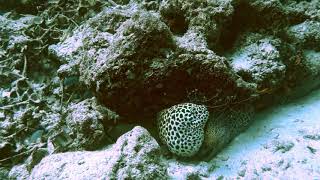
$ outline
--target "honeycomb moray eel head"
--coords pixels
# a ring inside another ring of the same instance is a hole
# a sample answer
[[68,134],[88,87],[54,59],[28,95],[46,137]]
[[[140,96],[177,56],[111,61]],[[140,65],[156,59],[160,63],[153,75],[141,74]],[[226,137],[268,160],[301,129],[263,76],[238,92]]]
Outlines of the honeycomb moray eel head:
[[191,103],[183,103],[171,107],[162,111],[158,114],[157,121],[160,139],[168,148],[171,152],[179,156],[184,157],[190,157],[196,154],[199,150],[203,142],[204,138],[204,128],[208,119],[209,115],[207,108],[203,105],[199,105]]

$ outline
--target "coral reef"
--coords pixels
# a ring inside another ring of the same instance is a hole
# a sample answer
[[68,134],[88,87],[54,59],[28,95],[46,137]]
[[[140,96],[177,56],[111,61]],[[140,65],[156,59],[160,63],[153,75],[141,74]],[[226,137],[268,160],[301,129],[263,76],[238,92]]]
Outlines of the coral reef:
[[[101,172],[98,165],[93,167],[91,163],[99,164],[112,174],[106,178],[120,178],[143,179],[143,175],[149,178],[167,178],[165,170],[167,164],[176,160],[167,158],[164,165],[160,163],[161,152],[147,153],[138,150],[158,151],[160,146],[143,130],[136,131],[123,139],[122,135],[137,125],[145,127],[157,140],[156,115],[159,111],[160,138],[173,154],[180,156],[188,156],[185,160],[197,160],[210,159],[251,124],[254,118],[252,114],[274,104],[282,103],[305,94],[320,86],[320,0],[114,0],[16,0],[8,1],[0,0],[0,177],[25,178],[31,171],[34,177],[43,169],[36,165],[46,156],[44,163],[49,163],[50,158],[67,157],[68,165],[56,165],[63,170],[63,177],[80,170],[79,175],[90,179]],[[203,121],[197,125],[185,123],[189,119],[183,117],[187,113],[171,117],[170,109],[179,108],[181,104],[186,102],[203,108],[201,114],[206,117],[197,117],[194,113],[191,118]],[[205,168],[198,171],[190,170],[186,178],[202,178],[206,176]],[[309,144],[306,150],[314,156],[318,153],[318,147]],[[174,130],[178,127],[189,133],[177,140],[174,136],[182,136]],[[76,150],[91,150],[95,152],[80,152],[54,155],[58,153]],[[114,142],[121,137],[111,149],[104,151],[100,149]],[[239,177],[246,177],[247,172],[241,168],[238,172]],[[261,168],[261,173],[271,171],[268,165]],[[294,145],[289,153],[299,146],[299,142]],[[95,155],[104,157],[95,161]],[[60,173],[55,169],[52,174],[56,175]],[[79,159],[68,158],[80,155]],[[91,171],[82,173],[87,168]],[[206,120],[208,110],[210,115]],[[187,142],[184,148],[182,142]],[[88,164],[82,162],[82,157]],[[104,161],[111,160],[113,164]],[[86,159],[87,154],[91,159]]]
[[157,121],[159,132],[159,136],[162,141],[169,149],[173,153],[179,156],[190,157],[197,153],[201,146],[204,138],[204,128],[209,116],[209,113],[207,109],[204,105],[198,105],[190,103],[183,103],[171,107],[160,112],[158,116]]
[[[1,152],[0,165],[10,168],[15,165],[26,161],[29,170],[46,154],[41,151],[51,145],[49,139],[57,133],[64,130],[60,125],[65,122],[66,114],[66,107],[72,102],[79,102],[91,96],[86,89],[76,85],[78,79],[73,77],[60,81],[56,74],[57,69],[60,65],[58,61],[49,57],[48,52],[48,46],[55,43],[58,43],[61,38],[80,22],[94,15],[94,11],[88,10],[92,13],[77,14],[79,1],[65,2],[67,1],[28,1],[0,1],[0,77],[1,81],[0,86],[0,145]],[[87,4],[83,0],[82,5]],[[96,9],[89,6],[88,8]]]

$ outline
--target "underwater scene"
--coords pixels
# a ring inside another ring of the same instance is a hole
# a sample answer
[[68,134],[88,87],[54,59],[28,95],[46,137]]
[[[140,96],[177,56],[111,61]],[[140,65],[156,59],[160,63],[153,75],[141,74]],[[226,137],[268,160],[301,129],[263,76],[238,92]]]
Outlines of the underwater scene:
[[167,179],[185,180],[212,179],[320,179],[320,0],[0,0],[0,179],[37,180],[68,180],[115,179],[132,180]]

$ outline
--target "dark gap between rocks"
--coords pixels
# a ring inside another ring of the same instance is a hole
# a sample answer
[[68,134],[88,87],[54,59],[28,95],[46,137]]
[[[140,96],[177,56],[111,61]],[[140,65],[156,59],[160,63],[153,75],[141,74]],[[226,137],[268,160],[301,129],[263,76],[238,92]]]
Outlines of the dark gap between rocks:
[[247,4],[245,3],[240,3],[236,5],[235,6],[235,11],[233,15],[232,20],[227,26],[221,35],[218,42],[219,46],[215,49],[213,50],[219,54],[224,54],[230,50],[234,47],[235,42],[241,33],[248,29],[250,25],[255,24],[254,21],[256,21],[255,17],[256,15],[255,10]]

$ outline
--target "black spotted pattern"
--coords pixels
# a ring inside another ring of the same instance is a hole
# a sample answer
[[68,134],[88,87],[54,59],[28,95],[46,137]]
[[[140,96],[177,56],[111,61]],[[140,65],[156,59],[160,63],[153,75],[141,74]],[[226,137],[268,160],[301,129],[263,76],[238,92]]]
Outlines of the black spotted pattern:
[[160,112],[157,119],[159,134],[160,138],[164,144],[166,144],[171,152],[179,156],[188,157],[192,156],[197,153],[201,146],[204,139],[204,128],[209,116],[209,113],[205,105],[199,105],[191,103],[183,103],[171,107]]

